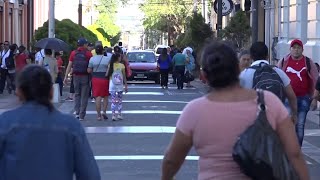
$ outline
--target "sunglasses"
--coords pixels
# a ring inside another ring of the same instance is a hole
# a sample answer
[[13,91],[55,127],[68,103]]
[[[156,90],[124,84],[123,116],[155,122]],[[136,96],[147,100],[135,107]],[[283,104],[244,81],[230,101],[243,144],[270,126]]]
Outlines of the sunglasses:
[[4,44],[2,45],[8,46],[10,44]]

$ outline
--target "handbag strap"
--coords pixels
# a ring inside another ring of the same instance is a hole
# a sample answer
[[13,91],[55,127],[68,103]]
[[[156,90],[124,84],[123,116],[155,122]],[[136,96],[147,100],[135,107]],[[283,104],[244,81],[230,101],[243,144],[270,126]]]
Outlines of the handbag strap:
[[96,69],[97,70],[93,72],[96,72],[97,71],[101,63],[102,59],[104,56],[102,55],[99,63]]

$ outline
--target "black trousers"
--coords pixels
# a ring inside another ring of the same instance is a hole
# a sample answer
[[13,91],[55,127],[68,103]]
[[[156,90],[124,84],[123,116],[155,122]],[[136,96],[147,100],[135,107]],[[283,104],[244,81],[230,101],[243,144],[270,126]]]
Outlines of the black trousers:
[[75,92],[73,80],[73,74],[71,77],[70,87],[70,91],[68,91],[72,94],[76,93]]
[[[7,69],[0,68],[0,93],[4,93],[3,92],[5,88],[6,82],[8,83],[8,91],[11,92],[13,90],[15,90],[15,73],[9,73]],[[8,77],[8,82],[7,80]]]
[[184,79],[185,66],[184,65],[182,66],[175,66],[175,68],[174,72],[177,79],[177,85],[178,89],[183,89]]
[[168,77],[169,69],[160,69],[161,83],[160,82],[161,86],[168,86]]
[[61,73],[58,73],[56,80],[56,82],[54,82],[59,84],[60,96],[62,96],[63,86],[63,81]]

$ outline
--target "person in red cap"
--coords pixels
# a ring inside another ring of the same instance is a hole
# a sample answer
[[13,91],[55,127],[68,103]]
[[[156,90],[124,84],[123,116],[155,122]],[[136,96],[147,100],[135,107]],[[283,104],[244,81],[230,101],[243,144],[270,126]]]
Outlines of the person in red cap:
[[303,55],[303,44],[301,40],[296,39],[291,42],[290,47],[290,53],[286,57],[279,61],[278,66],[280,68],[287,74],[291,81],[291,85],[295,94],[297,98],[298,114],[297,113],[298,119],[296,123],[296,131],[300,146],[302,146],[304,135],[304,130],[306,119],[307,114],[310,108],[315,87],[318,76],[317,68],[314,62],[309,58]]

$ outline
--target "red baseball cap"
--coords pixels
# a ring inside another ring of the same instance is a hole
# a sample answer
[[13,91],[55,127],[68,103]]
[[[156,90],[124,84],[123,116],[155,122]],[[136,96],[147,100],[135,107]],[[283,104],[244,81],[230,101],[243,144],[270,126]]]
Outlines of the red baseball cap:
[[297,39],[294,39],[291,43],[290,47],[291,47],[295,44],[297,44],[303,48],[303,44],[301,40]]

